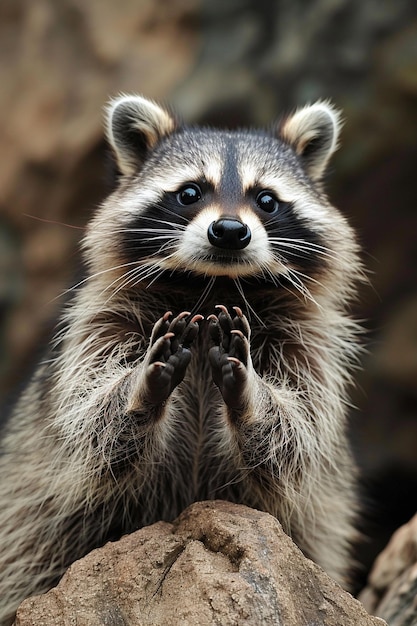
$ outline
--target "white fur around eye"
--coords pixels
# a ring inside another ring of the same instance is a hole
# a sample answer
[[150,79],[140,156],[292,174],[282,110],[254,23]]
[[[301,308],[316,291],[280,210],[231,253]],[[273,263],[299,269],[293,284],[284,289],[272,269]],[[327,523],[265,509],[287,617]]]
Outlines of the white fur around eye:
[[243,223],[245,223],[250,229],[252,237],[248,247],[248,251],[254,261],[257,260],[257,265],[263,265],[271,261],[271,255],[270,246],[267,233],[262,223],[256,215],[251,210],[242,210],[239,216]]

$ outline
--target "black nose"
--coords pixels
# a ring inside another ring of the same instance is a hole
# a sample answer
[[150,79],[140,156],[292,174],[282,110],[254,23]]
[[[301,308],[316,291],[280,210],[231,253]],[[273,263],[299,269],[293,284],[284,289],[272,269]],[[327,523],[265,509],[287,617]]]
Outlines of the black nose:
[[220,248],[232,250],[239,250],[245,248],[249,243],[251,239],[251,233],[249,227],[236,218],[230,218],[221,218],[211,223],[208,229],[208,238],[211,244]]

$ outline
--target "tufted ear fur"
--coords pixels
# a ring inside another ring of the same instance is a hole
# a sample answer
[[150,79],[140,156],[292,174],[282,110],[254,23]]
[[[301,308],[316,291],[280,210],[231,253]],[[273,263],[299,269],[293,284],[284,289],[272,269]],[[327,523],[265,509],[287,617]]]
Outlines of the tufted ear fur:
[[123,95],[110,101],[107,108],[107,138],[115,153],[119,169],[124,175],[132,175],[141,167],[148,153],[162,137],[167,135],[174,131],[176,124],[174,118],[157,104],[140,96],[132,95]]
[[291,145],[300,158],[307,173],[314,182],[319,181],[324,175],[329,159],[338,147],[338,138],[342,124],[340,113],[327,102],[321,101],[314,104],[304,107],[285,119],[280,128],[280,136],[283,141]]

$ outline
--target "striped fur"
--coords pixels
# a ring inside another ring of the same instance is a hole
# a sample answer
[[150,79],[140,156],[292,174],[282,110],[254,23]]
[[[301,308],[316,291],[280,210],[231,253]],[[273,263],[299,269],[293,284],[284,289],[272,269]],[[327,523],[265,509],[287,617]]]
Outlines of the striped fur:
[[[20,600],[53,586],[71,562],[110,539],[160,519],[173,520],[188,504],[201,499],[222,498],[265,510],[277,517],[302,550],[342,584],[347,585],[357,506],[355,466],[347,444],[345,416],[352,367],[357,360],[359,327],[349,317],[349,307],[362,274],[355,237],[346,220],[329,202],[322,189],[322,174],[338,142],[339,116],[327,102],[301,109],[271,132],[249,131],[230,132],[180,126],[170,113],[143,98],[122,96],[109,105],[107,132],[122,174],[118,189],[101,205],[91,222],[82,245],[88,275],[74,290],[72,301],[63,314],[52,348],[20,399],[4,433],[0,463],[0,624],[8,624]],[[168,371],[163,354],[177,339],[157,332],[172,319],[167,316],[154,327],[166,312],[191,312],[183,321],[192,325],[191,360],[165,401],[151,402],[150,379]],[[239,392],[232,400],[213,381],[217,332],[221,334],[219,305],[246,312],[228,339],[238,346],[225,366]],[[251,241],[243,250],[212,246],[207,235],[210,225],[225,216],[239,220],[250,229]],[[201,200],[182,206],[177,194],[190,183],[199,185]],[[277,199],[277,211],[265,214],[256,202],[263,189]],[[155,357],[156,341],[166,347]]]

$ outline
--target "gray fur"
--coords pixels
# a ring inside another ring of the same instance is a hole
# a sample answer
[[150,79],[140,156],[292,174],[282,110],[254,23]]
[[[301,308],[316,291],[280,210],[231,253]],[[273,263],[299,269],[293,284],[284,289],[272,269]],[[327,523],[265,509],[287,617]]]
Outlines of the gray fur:
[[[356,513],[356,471],[345,436],[345,413],[351,366],[356,358],[358,328],[347,313],[361,270],[354,236],[347,223],[312,180],[322,171],[337,143],[337,122],[329,144],[329,125],[325,127],[327,152],[319,152],[306,168],[296,150],[300,140],[300,117],[275,140],[262,135],[199,130],[170,131],[169,114],[135,97],[128,116],[140,105],[146,157],[135,166],[130,145],[127,151],[110,130],[108,134],[125,176],[91,221],[83,244],[88,276],[76,289],[50,353],[22,396],[5,432],[0,460],[0,624],[8,623],[22,598],[45,591],[58,580],[70,563],[106,541],[160,519],[172,520],[192,501],[221,497],[264,510],[276,516],[302,550],[342,584],[347,584]],[[277,241],[269,241],[263,223],[240,197],[256,180],[294,204],[294,212],[326,241],[326,247],[284,242],[319,258],[320,273],[309,279],[286,265],[274,251]],[[214,183],[216,200],[172,230],[169,213],[163,213],[151,236],[161,238],[161,252],[127,265],[119,243],[133,216],[139,217],[148,204],[161,202],[162,190],[173,191],[199,174]],[[222,179],[232,147],[238,184],[227,208],[247,221],[253,233],[252,241],[235,262],[212,264],[205,239],[206,225],[222,211]],[[183,283],[161,283],[161,271],[185,271]],[[206,319],[184,317],[172,323],[166,311],[202,313]],[[217,304],[245,309],[249,322],[238,311],[231,321]],[[205,299],[193,277],[212,276]],[[321,102],[321,114],[337,121],[337,113]],[[308,136],[308,107],[302,114],[302,135]],[[244,280],[257,277],[258,288],[247,288]],[[109,130],[118,106],[110,106]],[[317,133],[317,109],[310,118]],[[278,284],[280,275],[288,280],[286,289]],[[270,277],[268,287],[263,287],[263,277]]]

